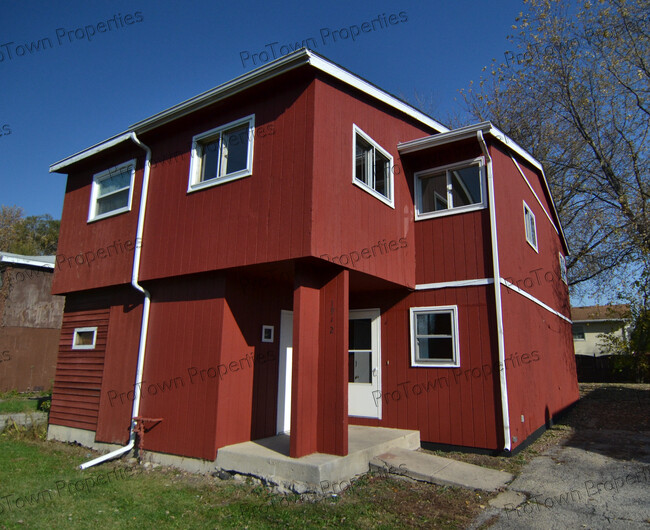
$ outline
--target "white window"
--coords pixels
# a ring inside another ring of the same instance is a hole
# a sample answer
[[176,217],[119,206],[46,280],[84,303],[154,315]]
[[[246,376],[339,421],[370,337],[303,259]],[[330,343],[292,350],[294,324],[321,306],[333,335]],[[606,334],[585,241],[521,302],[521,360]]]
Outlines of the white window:
[[568,285],[567,269],[566,264],[566,259],[564,255],[562,253],[558,252],[560,275],[563,282]]
[[246,117],[205,132],[193,137],[188,192],[220,184],[252,175],[254,131],[254,114]]
[[486,197],[483,158],[478,158],[473,160],[467,160],[462,162],[417,172],[414,176],[415,196],[416,202],[415,207],[416,219],[425,219],[438,216],[481,209],[486,207]]
[[81,350],[94,349],[96,340],[97,327],[84,327],[82,328],[76,328],[73,335],[72,348],[74,350]]
[[353,125],[353,183],[390,206],[394,208],[393,191],[393,157],[376,143],[371,138],[355,125]]
[[524,214],[524,219],[526,240],[536,252],[538,252],[538,248],[535,216],[524,200],[523,204]]
[[102,172],[94,175],[91,193],[91,197],[88,222],[119,214],[130,210],[131,208],[135,170],[135,160],[131,160]]
[[460,367],[460,355],[458,341],[458,329],[457,306],[439,306],[437,307],[415,307],[410,309],[411,355],[411,365],[423,367]]
[[582,341],[586,340],[585,337],[585,333],[584,326],[582,325],[577,324],[573,324],[572,328],[573,332],[573,340],[576,341]]

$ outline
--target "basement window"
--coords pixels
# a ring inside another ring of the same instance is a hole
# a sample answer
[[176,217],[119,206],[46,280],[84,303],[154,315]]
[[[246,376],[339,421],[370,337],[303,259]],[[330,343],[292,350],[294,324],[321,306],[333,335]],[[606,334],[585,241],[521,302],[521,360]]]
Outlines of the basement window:
[[388,205],[394,208],[393,191],[393,175],[391,169],[393,165],[393,157],[376,143],[371,138],[355,125],[353,125],[353,136],[354,140],[353,151],[354,155],[353,164],[353,183]]
[[85,327],[74,329],[72,345],[72,350],[83,350],[94,349],[95,347],[97,331],[97,327]]
[[135,161],[134,159],[94,175],[91,193],[91,197],[88,221],[93,221],[130,211],[133,191],[133,184],[135,172]]
[[526,240],[535,251],[538,252],[538,243],[536,229],[536,224],[535,215],[527,204],[523,201],[525,232]]
[[416,220],[486,208],[484,170],[482,157],[472,160],[467,160],[462,162],[417,172],[414,176],[415,202],[415,210]]
[[254,128],[254,114],[202,133],[193,137],[188,193],[190,192],[209,187],[252,175]]
[[457,306],[438,306],[436,307],[415,307],[410,309],[411,351],[411,366],[424,367],[460,367],[458,336],[458,329]]

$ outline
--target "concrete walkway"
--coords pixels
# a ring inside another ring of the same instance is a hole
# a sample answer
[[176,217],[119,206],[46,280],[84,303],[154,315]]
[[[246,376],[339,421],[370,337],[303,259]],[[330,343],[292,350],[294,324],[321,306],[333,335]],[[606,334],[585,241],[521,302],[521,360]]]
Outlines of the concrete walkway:
[[422,452],[412,451],[396,448],[373,459],[370,463],[371,467],[379,469],[387,469],[394,474],[406,476],[412,479],[442,485],[447,485],[492,492],[504,487],[514,479],[513,475],[505,472],[482,467],[437,456]]
[[349,454],[344,457],[317,453],[298,458],[289,458],[289,435],[281,435],[260,440],[232,445],[219,449],[216,464],[221,471],[260,478],[266,482],[275,485],[281,491],[291,491],[297,493],[315,492],[321,494],[338,493],[350,486],[354,480],[373,468],[389,474],[405,476],[415,480],[487,491],[494,491],[503,487],[515,477],[510,474],[416,451],[420,446],[419,431],[359,426],[349,426],[348,435]]

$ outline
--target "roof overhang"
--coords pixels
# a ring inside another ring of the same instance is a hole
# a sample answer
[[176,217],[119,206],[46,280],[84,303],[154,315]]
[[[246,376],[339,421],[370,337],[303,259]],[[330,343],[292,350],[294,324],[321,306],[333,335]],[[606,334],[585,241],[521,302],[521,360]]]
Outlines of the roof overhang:
[[55,256],[25,256],[7,253],[0,253],[0,263],[11,263],[46,268],[55,268]]
[[448,128],[405,102],[314,52],[307,49],[301,49],[176,105],[130,126],[128,130],[109,139],[61,160],[50,166],[50,172],[64,173],[66,168],[80,161],[84,160],[129,139],[132,131],[140,135],[185,116],[292,70],[309,65],[364,93],[373,98],[380,101],[438,132],[448,132]]
[[542,183],[549,198],[552,210],[557,223],[557,228],[565,248],[569,252],[568,244],[562,228],[558,212],[545,175],[542,164],[527,151],[490,122],[486,121],[467,126],[430,136],[397,144],[400,155],[412,153],[443,145],[468,139],[476,139],[478,130],[484,135],[489,135],[496,139],[500,144],[518,155],[540,171],[542,176]]

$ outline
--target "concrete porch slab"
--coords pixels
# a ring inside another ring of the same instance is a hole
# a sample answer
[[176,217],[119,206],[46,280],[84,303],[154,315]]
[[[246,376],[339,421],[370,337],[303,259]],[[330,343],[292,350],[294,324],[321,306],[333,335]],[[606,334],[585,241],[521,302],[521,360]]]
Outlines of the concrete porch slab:
[[384,454],[379,455],[371,461],[371,466],[380,469],[400,469],[399,474],[419,481],[423,481],[441,485],[449,485],[472,489],[478,489],[486,491],[495,491],[501,488],[514,479],[514,475],[501,471],[482,467],[421,452],[405,450],[400,448],[394,448]]
[[393,449],[402,449],[409,452],[420,447],[419,431],[350,425],[348,429],[348,455],[344,457],[326,454],[316,453],[296,459],[289,457],[289,435],[283,435],[231,445],[219,449],[216,461],[217,467],[225,471],[262,478],[285,489],[299,493],[309,492],[328,493],[337,493],[349,486],[352,477],[369,472],[369,463],[372,458]]

